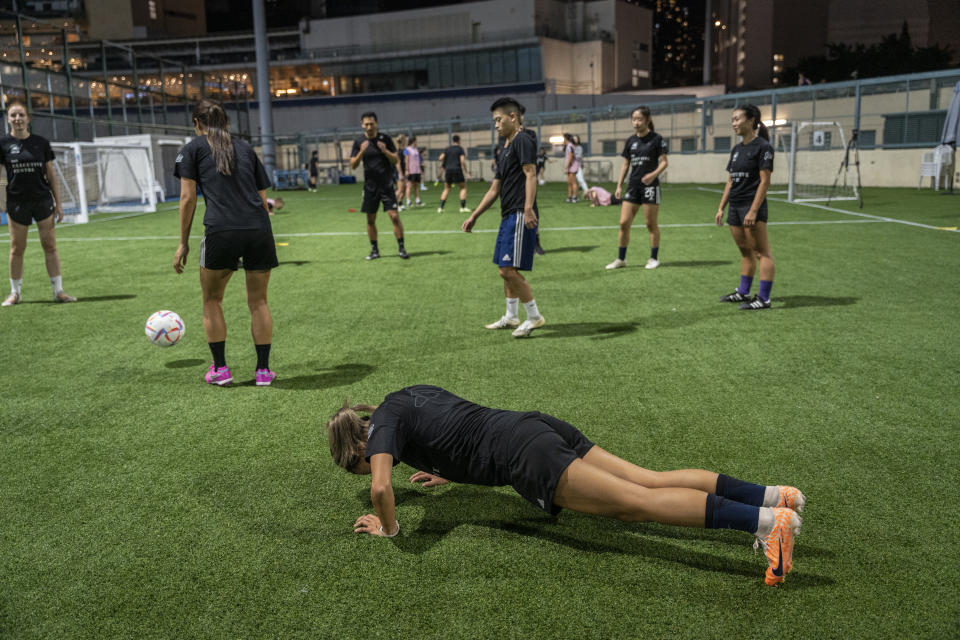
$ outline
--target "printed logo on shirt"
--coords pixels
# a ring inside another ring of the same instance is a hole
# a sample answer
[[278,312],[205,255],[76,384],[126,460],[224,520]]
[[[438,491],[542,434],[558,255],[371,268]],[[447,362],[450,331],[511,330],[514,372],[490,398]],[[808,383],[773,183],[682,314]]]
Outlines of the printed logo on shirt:
[[9,154],[13,155],[17,155],[21,153],[22,149],[22,148],[20,144],[14,144],[9,147]]
[[639,142],[633,142],[631,146],[631,150],[636,150],[638,147]]
[[175,163],[180,163],[183,159],[183,154],[178,154],[176,158]]
[[732,157],[732,162],[734,162],[734,164],[737,160],[739,155],[739,151],[735,151]]
[[542,498],[538,498],[537,501],[541,509],[545,509],[545,502]]
[[764,161],[770,160],[774,157],[773,156],[772,152],[768,151],[764,153],[763,160],[766,160]]

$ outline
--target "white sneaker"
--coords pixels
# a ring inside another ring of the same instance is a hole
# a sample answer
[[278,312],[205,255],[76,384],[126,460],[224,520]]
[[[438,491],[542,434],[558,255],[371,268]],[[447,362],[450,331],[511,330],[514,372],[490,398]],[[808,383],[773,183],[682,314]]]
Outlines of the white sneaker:
[[520,320],[516,317],[509,317],[505,315],[495,322],[485,325],[486,329],[494,330],[511,328],[520,325]]
[[460,213],[470,213],[471,211],[471,209],[467,207],[461,207],[459,210]]
[[437,212],[439,213],[443,213],[443,207],[438,207]]
[[398,212],[403,212],[405,209],[404,205],[400,204],[397,209]]
[[541,179],[539,181],[538,179],[538,184],[541,186],[545,185],[545,180]]
[[11,293],[0,305],[0,306],[5,307],[12,306],[21,303],[21,298],[20,294],[16,293]]
[[657,259],[651,258],[646,262],[645,267],[647,269],[655,269],[660,266],[660,262]]
[[542,315],[534,319],[526,319],[516,330],[512,332],[513,337],[517,338],[526,337],[530,335],[534,329],[539,328],[545,325],[545,319]]
[[608,270],[618,269],[626,267],[626,261],[618,258],[609,264],[604,267]]

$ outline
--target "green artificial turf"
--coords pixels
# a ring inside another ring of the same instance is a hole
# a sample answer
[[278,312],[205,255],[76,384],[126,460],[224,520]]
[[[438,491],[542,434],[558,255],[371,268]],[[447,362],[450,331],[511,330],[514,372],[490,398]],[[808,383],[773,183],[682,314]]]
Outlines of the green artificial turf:
[[[769,232],[777,266],[773,310],[748,314],[716,301],[738,284],[739,254],[727,229],[710,226],[720,194],[688,184],[663,187],[661,269],[645,271],[647,236],[638,219],[625,270],[603,270],[616,255],[617,209],[564,204],[563,184],[540,191],[542,255],[529,278],[547,325],[525,341],[482,328],[503,313],[503,291],[492,257],[498,211],[487,212],[472,235],[460,233],[455,197],[437,214],[438,188],[424,194],[427,207],[402,213],[411,261],[398,260],[386,215],[379,216],[381,260],[368,262],[358,186],[325,187],[317,194],[285,192],[286,207],[273,218],[281,265],[272,275],[269,294],[275,329],[271,366],[280,374],[270,389],[252,386],[255,361],[241,275],[226,289],[227,359],[238,383],[221,389],[202,383],[210,358],[202,326],[196,237],[184,276],[172,269],[177,233],[176,203],[163,204],[159,213],[59,227],[57,234],[66,290],[81,302],[53,305],[37,236],[32,232],[26,254],[23,304],[0,312],[0,638],[955,638],[960,620],[960,515],[954,497],[959,482],[960,233],[877,220],[890,218],[941,228],[960,223],[960,197],[910,189],[867,189],[862,211],[853,202],[829,205],[873,218],[770,200],[770,222]],[[371,510],[368,479],[339,471],[330,460],[322,424],[343,401],[377,403],[386,393],[417,382],[437,384],[476,402],[503,408],[549,412],[574,424],[602,447],[648,468],[708,468],[759,483],[794,483],[810,497],[790,576],[778,590],[763,585],[765,562],[745,533],[625,523],[567,512],[551,519],[508,488],[452,486],[423,490],[406,482],[412,470],[400,464],[393,475],[403,533],[392,541],[352,534],[353,520]],[[157,309],[174,309],[186,320],[186,335],[178,346],[162,350],[146,342],[143,323]],[[484,186],[470,184],[470,204],[479,202]]]

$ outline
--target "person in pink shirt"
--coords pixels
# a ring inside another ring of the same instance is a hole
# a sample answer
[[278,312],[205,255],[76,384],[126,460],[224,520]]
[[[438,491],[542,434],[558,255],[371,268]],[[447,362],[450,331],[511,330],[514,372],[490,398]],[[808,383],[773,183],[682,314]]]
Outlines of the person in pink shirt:
[[610,192],[599,186],[593,186],[585,192],[585,196],[590,200],[592,207],[599,206],[619,205],[622,201],[618,198],[615,198]]
[[576,156],[572,135],[570,134],[563,134],[566,140],[565,153],[565,171],[567,180],[568,192],[568,196],[565,202],[570,203],[576,203],[578,200],[578,194],[579,188],[576,179],[576,175],[580,168],[580,163]]
[[407,148],[403,151],[403,155],[406,165],[406,206],[408,209],[411,205],[411,191],[414,193],[416,206],[423,206],[420,196],[422,177],[422,168],[421,170],[422,159],[419,150],[416,145],[416,136],[411,136]]

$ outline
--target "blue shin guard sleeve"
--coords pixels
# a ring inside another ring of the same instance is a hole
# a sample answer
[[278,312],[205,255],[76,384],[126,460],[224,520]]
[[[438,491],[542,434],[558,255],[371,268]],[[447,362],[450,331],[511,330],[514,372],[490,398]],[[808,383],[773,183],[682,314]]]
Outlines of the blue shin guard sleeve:
[[755,484],[739,480],[723,474],[718,474],[718,476],[715,493],[720,496],[746,504],[754,506],[763,506],[766,487],[762,485]]
[[722,528],[739,530],[751,533],[757,533],[760,508],[708,493],[706,502],[705,519],[705,528],[711,528],[718,529]]

